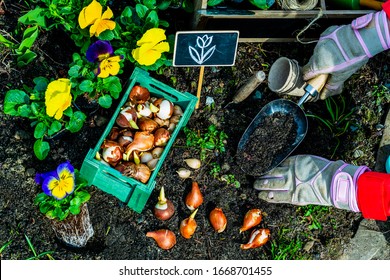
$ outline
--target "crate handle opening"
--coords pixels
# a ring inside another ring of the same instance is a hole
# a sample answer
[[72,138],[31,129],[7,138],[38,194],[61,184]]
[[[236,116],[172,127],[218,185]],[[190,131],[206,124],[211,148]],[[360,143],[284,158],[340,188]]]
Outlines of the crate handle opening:
[[170,101],[174,102],[179,101],[178,97],[156,86],[157,85],[150,84],[150,86],[165,94],[166,95],[168,95],[172,100]]

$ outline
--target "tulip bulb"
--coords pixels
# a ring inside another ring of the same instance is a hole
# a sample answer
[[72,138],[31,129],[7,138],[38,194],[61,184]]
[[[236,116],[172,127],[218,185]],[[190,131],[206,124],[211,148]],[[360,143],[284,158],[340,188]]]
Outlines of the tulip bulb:
[[194,210],[190,216],[182,221],[180,225],[180,232],[183,237],[187,239],[190,239],[194,233],[197,227],[197,223],[195,219],[195,216],[198,210],[197,208],[196,210]]
[[158,123],[153,120],[153,119],[146,117],[141,117],[138,121],[138,125],[140,130],[145,131],[153,132],[159,127]]
[[154,146],[162,147],[166,146],[169,140],[171,135],[169,131],[167,129],[160,127],[154,133]]
[[164,187],[161,187],[160,192],[158,199],[158,201],[155,206],[153,212],[154,212],[154,216],[159,219],[164,221],[167,220],[172,217],[175,211],[173,203],[168,199],[166,198],[165,194]]
[[135,164],[134,162],[126,161],[128,162],[123,162],[117,165],[115,169],[122,173],[124,175],[135,179],[143,183],[145,183],[149,180],[151,173],[151,171],[147,165],[141,163],[139,164]]
[[219,233],[223,232],[225,229],[227,225],[227,219],[221,208],[219,208],[217,207],[210,212],[209,218],[210,222],[214,229],[216,231]]
[[166,229],[159,229],[159,230],[147,232],[145,236],[150,237],[154,239],[159,247],[162,249],[167,250],[172,248],[176,243],[176,237],[174,233],[170,230]]
[[148,89],[139,85],[135,85],[131,90],[130,95],[129,93],[129,98],[133,104],[142,104],[149,100],[150,96],[150,93]]
[[122,159],[123,155],[123,150],[122,148],[117,142],[109,140],[105,140],[100,148],[104,149],[102,151],[102,156],[104,160],[108,163],[113,166],[117,165]]
[[188,166],[194,169],[199,169],[201,165],[201,161],[199,159],[193,158],[189,158],[191,159],[186,159],[184,160]]
[[144,152],[142,151],[147,151],[153,148],[154,142],[154,135],[149,133],[148,131],[137,131],[134,136],[134,138],[133,142],[128,145],[125,152],[128,158],[132,152],[137,151]]
[[249,240],[247,244],[241,244],[240,247],[242,249],[247,249],[256,248],[262,246],[269,240],[270,234],[270,230],[268,229],[257,229],[252,232]]
[[123,128],[131,128],[138,129],[138,127],[136,123],[137,121],[137,115],[136,110],[132,107],[129,106],[121,110],[116,119],[116,124]]
[[188,209],[192,211],[193,211],[200,206],[203,202],[203,196],[201,192],[197,182],[193,181],[191,190],[187,195],[185,199],[185,203]]
[[262,219],[262,211],[259,209],[250,209],[246,214],[244,218],[243,224],[241,228],[240,229],[240,233],[247,230],[252,228],[259,224],[261,224],[260,223]]
[[180,168],[176,171],[181,179],[186,179],[190,177],[191,173],[191,171],[187,169],[184,168]]
[[159,108],[159,109],[156,115],[159,118],[163,120],[165,120],[169,119],[172,115],[174,111],[174,104],[170,101],[166,99],[159,98],[152,104],[154,105]]

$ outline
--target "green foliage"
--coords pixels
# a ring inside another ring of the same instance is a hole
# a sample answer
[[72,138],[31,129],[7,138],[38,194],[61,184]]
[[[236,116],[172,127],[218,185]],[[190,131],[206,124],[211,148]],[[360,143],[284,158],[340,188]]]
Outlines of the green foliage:
[[49,258],[47,259],[54,260],[54,258],[50,255],[55,251],[49,251],[43,252],[38,254],[35,249],[35,248],[32,243],[29,237],[25,234],[24,233],[25,238],[30,249],[34,256],[27,259],[28,260],[38,260],[45,256]]
[[[269,3],[269,1],[265,0],[247,0],[249,3],[256,7],[260,9],[266,9],[270,8]],[[207,5],[211,7],[216,6],[220,4],[225,3],[225,0],[208,0],[207,3]]]
[[226,174],[220,175],[221,171],[221,168],[219,164],[214,162],[210,164],[212,167],[209,173],[211,175],[216,179],[220,181],[224,182],[229,186],[233,186],[237,188],[239,188],[241,184],[240,183],[235,177],[233,174]]
[[384,106],[390,102],[390,91],[386,86],[382,85],[374,85],[373,89],[371,93],[372,97],[376,98],[375,99],[375,104],[378,108],[379,113],[380,112],[382,111]]
[[[100,78],[95,75],[96,68],[96,64],[88,62],[85,56],[75,53],[73,56],[73,61],[68,72],[72,85],[72,93],[75,101],[80,96],[87,97],[90,101],[94,100],[97,101],[100,106],[104,108],[110,108],[112,104],[112,99],[118,99],[122,90],[122,85],[120,79],[116,76],[110,76],[106,78]],[[123,62],[120,63],[123,67]]]
[[289,238],[290,229],[281,228],[278,232],[276,237],[271,241],[271,248],[270,252],[273,260],[304,260],[310,258],[303,250],[303,244],[302,240],[298,237],[292,238],[294,239]]
[[308,114],[305,116],[314,118],[318,120],[329,129],[333,137],[336,141],[336,145],[334,149],[331,157],[333,158],[340,144],[340,136],[344,135],[347,131],[351,124],[351,117],[355,111],[355,108],[348,110],[347,104],[345,99],[341,94],[336,97],[328,97],[325,101],[327,112],[327,116],[321,116],[313,114]]
[[13,89],[6,92],[4,103],[4,113],[12,116],[28,118],[31,122],[31,126],[34,127],[34,137],[36,140],[33,147],[36,157],[41,160],[46,158],[50,150],[50,146],[46,139],[50,138],[63,130],[67,130],[73,133],[78,132],[82,127],[87,116],[82,111],[75,111],[70,107],[64,112],[64,116],[60,120],[50,117],[46,114],[45,97],[45,91],[49,82],[45,77],[38,77],[33,80],[35,84],[34,88],[24,87],[24,90]]
[[226,141],[228,137],[226,133],[222,131],[217,130],[216,125],[211,125],[207,128],[207,132],[203,133],[203,134],[199,131],[195,131],[190,129],[186,127],[184,128],[184,132],[186,136],[186,145],[189,147],[194,147],[200,150],[200,158],[203,162],[206,159],[208,154],[212,152],[223,153],[225,152],[225,147]]
[[50,219],[56,219],[62,221],[70,215],[79,215],[81,206],[85,203],[90,200],[90,195],[87,189],[88,187],[87,181],[81,177],[79,171],[75,169],[76,182],[76,186],[74,192],[60,201],[51,196],[46,195],[44,192],[39,193],[34,200],[34,204],[39,207],[40,212]]
[[306,205],[308,206],[304,206],[298,207],[298,211],[302,213],[304,222],[308,223],[308,229],[311,230],[322,230],[323,227],[320,221],[324,214],[329,213],[329,207],[325,206],[317,205]]

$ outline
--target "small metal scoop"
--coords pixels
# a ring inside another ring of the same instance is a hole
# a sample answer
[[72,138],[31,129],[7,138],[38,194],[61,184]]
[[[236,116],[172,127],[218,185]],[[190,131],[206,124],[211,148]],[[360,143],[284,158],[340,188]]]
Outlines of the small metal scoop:
[[[288,146],[284,148],[282,153],[278,154],[273,158],[271,166],[261,174],[250,174],[251,172],[247,170],[242,170],[251,176],[260,176],[267,173],[276,167],[286,159],[297,147],[302,141],[306,135],[308,127],[308,122],[305,114],[301,107],[301,106],[310,96],[314,98],[318,95],[325,83],[328,75],[323,74],[309,81],[305,87],[305,93],[299,100],[298,104],[286,99],[277,99],[266,104],[259,112],[249,125],[242,136],[238,144],[237,153],[243,150],[248,143],[250,137],[255,130],[257,128],[263,124],[266,118],[276,113],[291,114],[296,125],[296,136],[293,142],[288,144]],[[270,131],[275,128],[269,127]]]

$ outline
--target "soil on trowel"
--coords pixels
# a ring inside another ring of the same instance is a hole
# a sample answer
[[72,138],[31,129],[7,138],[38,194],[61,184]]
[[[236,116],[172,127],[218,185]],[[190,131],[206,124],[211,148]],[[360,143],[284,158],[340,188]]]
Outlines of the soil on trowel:
[[282,160],[284,156],[288,155],[291,148],[291,144],[295,141],[297,134],[297,125],[294,120],[293,115],[277,112],[269,116],[265,117],[263,122],[253,131],[243,149],[239,150],[237,153],[237,160],[242,169],[248,174],[254,176],[260,176],[274,168],[277,160]]

